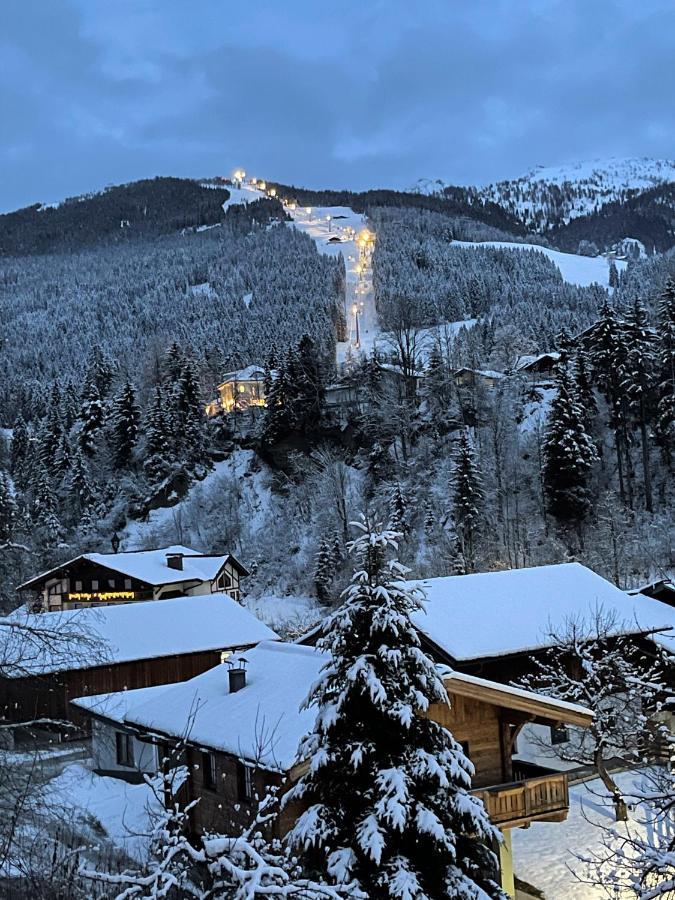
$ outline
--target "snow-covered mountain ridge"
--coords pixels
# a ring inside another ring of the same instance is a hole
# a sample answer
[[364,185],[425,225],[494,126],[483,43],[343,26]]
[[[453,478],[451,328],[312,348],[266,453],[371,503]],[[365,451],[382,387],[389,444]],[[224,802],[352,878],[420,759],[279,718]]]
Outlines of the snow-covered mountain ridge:
[[599,159],[552,167],[539,166],[520,178],[493,183],[477,190],[477,194],[481,199],[494,202],[520,218],[529,227],[541,232],[559,224],[565,224],[572,219],[597,212],[605,204],[626,199],[631,196],[659,185],[675,181],[675,160],[628,157],[603,160]]

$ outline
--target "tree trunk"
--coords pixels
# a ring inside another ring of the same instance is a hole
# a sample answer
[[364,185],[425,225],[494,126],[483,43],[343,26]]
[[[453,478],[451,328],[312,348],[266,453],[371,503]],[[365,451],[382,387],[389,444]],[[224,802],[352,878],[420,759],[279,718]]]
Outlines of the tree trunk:
[[644,404],[644,398],[640,399],[640,425],[642,449],[642,457],[644,481],[645,499],[645,503],[647,511],[653,513],[653,505],[649,456],[648,434]]
[[615,815],[616,821],[627,821],[628,817],[627,805],[618,787],[607,770],[604,763],[602,743],[596,747],[594,755],[594,762],[600,778],[605,786],[612,796],[612,801],[614,805]]

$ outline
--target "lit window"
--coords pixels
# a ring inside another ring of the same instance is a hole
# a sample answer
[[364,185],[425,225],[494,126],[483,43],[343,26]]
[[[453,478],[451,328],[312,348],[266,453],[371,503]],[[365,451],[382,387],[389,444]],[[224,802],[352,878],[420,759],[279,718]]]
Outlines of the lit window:
[[220,655],[220,659],[221,663],[225,663],[232,655],[232,651],[228,650],[223,650]]

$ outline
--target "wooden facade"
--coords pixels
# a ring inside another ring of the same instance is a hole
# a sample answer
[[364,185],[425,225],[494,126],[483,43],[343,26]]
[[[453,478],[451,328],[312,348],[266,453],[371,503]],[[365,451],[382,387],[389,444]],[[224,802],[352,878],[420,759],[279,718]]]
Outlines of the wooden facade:
[[185,681],[210,669],[221,662],[221,650],[212,650],[193,653],[96,666],[38,676],[0,679],[0,687],[4,701],[0,715],[10,722],[23,722],[44,719],[67,720],[81,727],[88,722],[88,716],[69,703],[73,698]]

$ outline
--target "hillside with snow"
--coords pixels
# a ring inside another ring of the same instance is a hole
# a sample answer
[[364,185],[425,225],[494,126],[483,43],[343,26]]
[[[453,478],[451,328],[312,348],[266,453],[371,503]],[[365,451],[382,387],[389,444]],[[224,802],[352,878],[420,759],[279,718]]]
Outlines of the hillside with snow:
[[552,167],[538,166],[520,178],[496,182],[478,190],[478,196],[485,201],[495,202],[519,218],[530,228],[538,232],[544,232],[556,225],[567,224],[570,220],[598,212],[605,204],[624,200],[636,193],[675,181],[675,160],[628,157],[603,160],[599,159]]

